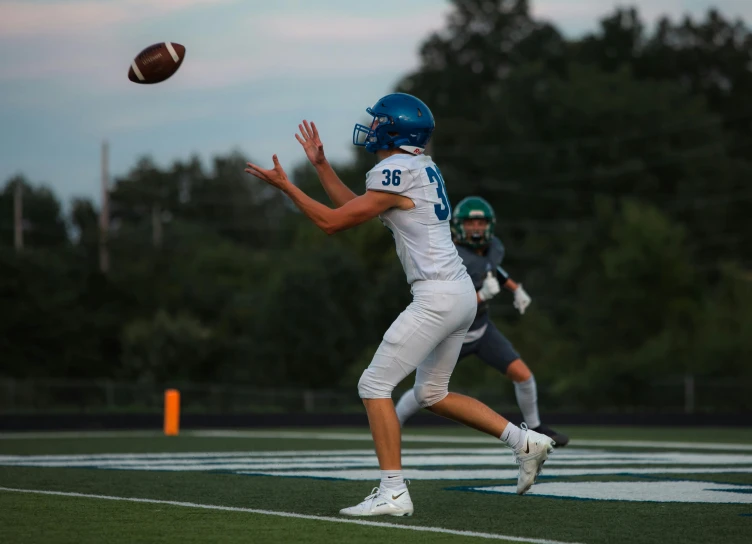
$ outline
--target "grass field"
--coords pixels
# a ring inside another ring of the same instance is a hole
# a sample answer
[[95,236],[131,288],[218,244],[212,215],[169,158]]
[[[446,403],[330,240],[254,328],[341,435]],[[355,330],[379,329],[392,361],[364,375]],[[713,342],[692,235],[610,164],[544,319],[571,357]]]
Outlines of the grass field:
[[515,496],[516,469],[510,453],[495,440],[458,428],[407,429],[403,442],[405,471],[416,510],[414,517],[351,519],[338,516],[338,509],[358,503],[378,482],[378,469],[366,429],[223,431],[191,431],[172,438],[149,432],[0,434],[0,543],[239,542],[391,542],[430,543],[487,541],[569,543],[752,543],[752,429],[572,428],[563,429],[573,436],[570,446],[555,452],[530,495]]

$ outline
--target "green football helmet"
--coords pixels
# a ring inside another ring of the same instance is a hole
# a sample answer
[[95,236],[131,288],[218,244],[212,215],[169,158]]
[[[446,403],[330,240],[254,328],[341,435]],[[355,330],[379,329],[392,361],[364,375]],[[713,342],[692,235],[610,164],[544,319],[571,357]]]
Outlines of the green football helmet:
[[[475,248],[483,248],[489,245],[494,233],[496,224],[496,218],[495,213],[491,205],[483,198],[476,196],[470,196],[459,202],[453,210],[451,222],[451,228],[453,239],[455,243]],[[469,237],[464,227],[464,221],[469,219],[486,219],[489,223],[481,234],[475,234]]]

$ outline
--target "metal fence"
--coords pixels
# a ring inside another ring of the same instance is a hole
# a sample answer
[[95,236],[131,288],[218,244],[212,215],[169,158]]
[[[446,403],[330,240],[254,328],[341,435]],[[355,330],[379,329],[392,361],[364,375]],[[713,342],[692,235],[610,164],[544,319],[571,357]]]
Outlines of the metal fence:
[[[89,412],[134,412],[145,413],[162,411],[165,387],[153,384],[127,383],[105,380],[92,381],[84,380],[7,380],[0,380],[0,413]],[[168,386],[181,391],[181,410],[188,413],[295,412],[316,412],[357,410],[362,406],[356,392],[350,391],[319,391],[295,389],[278,389],[258,388],[219,384],[173,383]]]
[[[102,412],[125,413],[158,413],[162,411],[165,385],[120,382],[108,380],[28,380],[0,379],[0,413],[85,413]],[[187,413],[344,413],[362,411],[362,405],[355,389],[313,390],[286,388],[260,388],[223,384],[172,383],[168,387],[178,389],[181,393],[182,412]],[[646,391],[639,405],[618,404],[598,406],[599,411],[618,413],[660,412],[667,413],[752,413],[752,384],[731,379],[723,380],[703,380],[688,375],[671,380],[653,383]],[[473,396],[501,412],[517,412],[513,389],[510,383],[504,383],[503,387],[466,389],[456,388],[452,389]],[[588,406],[574,398],[553,405],[544,387],[539,392],[542,410],[546,412],[573,412],[588,411]],[[397,399],[404,388],[394,392]]]

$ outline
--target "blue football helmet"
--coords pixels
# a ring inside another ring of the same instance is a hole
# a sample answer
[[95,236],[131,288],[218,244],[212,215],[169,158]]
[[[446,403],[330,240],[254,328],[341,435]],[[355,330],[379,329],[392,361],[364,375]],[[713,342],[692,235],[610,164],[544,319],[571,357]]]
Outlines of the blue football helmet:
[[373,153],[381,149],[402,149],[416,155],[423,153],[435,127],[434,117],[426,104],[414,96],[403,93],[394,93],[383,97],[372,107],[365,110],[374,118],[370,126],[355,124],[353,135],[353,144],[357,146],[365,146],[367,152]]

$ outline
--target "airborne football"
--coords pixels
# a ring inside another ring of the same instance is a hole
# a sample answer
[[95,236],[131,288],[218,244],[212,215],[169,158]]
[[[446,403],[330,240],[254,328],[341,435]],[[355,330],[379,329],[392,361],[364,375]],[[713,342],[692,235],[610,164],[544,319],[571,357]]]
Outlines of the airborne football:
[[153,84],[162,82],[168,79],[177,72],[185,57],[186,49],[183,45],[171,42],[162,42],[150,46],[141,51],[133,60],[128,71],[128,78],[135,83],[144,84]]

